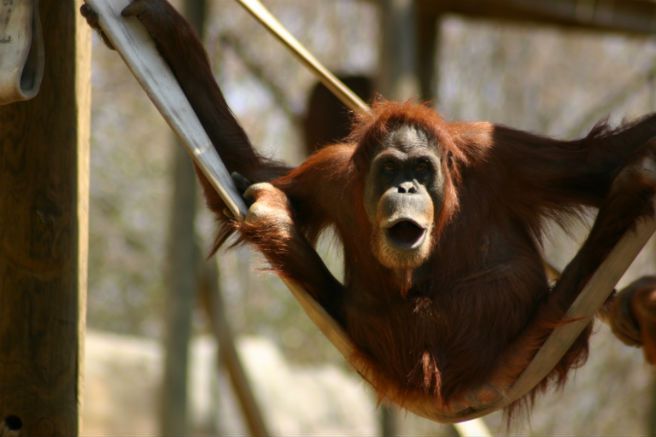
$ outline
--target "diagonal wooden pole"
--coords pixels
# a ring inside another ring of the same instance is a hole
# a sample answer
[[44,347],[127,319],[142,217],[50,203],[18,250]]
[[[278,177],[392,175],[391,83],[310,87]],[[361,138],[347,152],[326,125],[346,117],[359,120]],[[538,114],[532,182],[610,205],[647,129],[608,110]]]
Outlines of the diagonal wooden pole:
[[141,23],[135,17],[125,18],[120,15],[123,8],[130,3],[126,0],[85,0],[99,14],[99,23],[104,32],[167,122],[174,131],[183,141],[183,145],[225,203],[227,208],[236,219],[243,218],[247,211],[246,205],[234,186],[232,178],[217,154],[210,140],[170,70],[159,54],[154,43]]
[[270,32],[277,39],[285,45],[310,71],[314,73],[325,86],[343,103],[348,107],[355,112],[366,112],[370,111],[369,106],[363,101],[316,59],[271,13],[259,0],[235,0]]

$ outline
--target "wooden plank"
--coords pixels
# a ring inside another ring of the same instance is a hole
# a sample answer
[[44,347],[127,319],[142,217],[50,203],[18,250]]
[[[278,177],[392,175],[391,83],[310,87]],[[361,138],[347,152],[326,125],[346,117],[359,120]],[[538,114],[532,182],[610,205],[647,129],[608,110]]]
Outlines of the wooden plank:
[[634,230],[627,232],[589,280],[577,298],[564,316],[562,320],[571,320],[571,322],[560,325],[552,333],[508,393],[508,398],[512,400],[519,398],[528,392],[540,381],[547,376],[560,360],[564,351],[568,350],[588,324],[592,322],[594,315],[612,292],[614,287],[619,281],[633,261],[656,230],[656,218],[651,217],[638,222]]
[[29,436],[78,435],[80,406],[79,392],[85,315],[88,212],[88,149],[90,106],[90,31],[79,15],[80,0],[41,1],[40,9],[48,56],[40,94],[31,101],[0,107],[0,435],[4,432]]
[[86,2],[98,13],[100,25],[107,36],[124,60],[148,95],[170,126],[182,140],[189,153],[203,171],[208,180],[223,199],[229,211],[237,218],[243,217],[248,210],[234,187],[233,181],[214,148],[211,142],[167,65],[159,55],[153,41],[139,21],[133,17],[126,19],[119,14],[129,4],[129,0],[106,1],[102,0],[87,0]]
[[562,320],[572,321],[559,326],[553,331],[514,384],[504,392],[502,387],[496,387],[501,391],[502,397],[496,401],[457,414],[459,420],[466,420],[483,416],[505,407],[525,395],[547,376],[589,323],[593,320],[594,316],[598,310],[612,292],[614,287],[621,278],[656,230],[656,217],[650,217],[637,222],[635,229],[628,231],[620,240],[588,281],[578,297],[570,307]]
[[[233,201],[237,218],[245,215],[246,208],[241,198],[232,187],[233,183],[180,87],[169,69],[159,55],[154,44],[141,24],[135,18],[126,19],[120,16],[120,11],[128,4],[128,0],[85,0],[98,13],[100,25],[144,89],[167,121],[174,129],[208,178],[213,181],[224,200]],[[354,347],[348,338],[341,330],[335,321],[328,316],[320,305],[294,284],[283,279],[303,308],[318,327],[347,358],[353,355]]]
[[[222,195],[224,200],[231,200],[235,206],[236,217],[245,216],[246,208],[241,198],[234,189],[232,179],[228,176],[224,166],[174,77],[158,53],[154,44],[141,24],[135,18],[125,19],[119,13],[127,4],[129,0],[85,0],[98,13],[101,26],[160,112],[190,150],[209,180],[213,180],[218,192]],[[282,279],[313,321],[345,357],[353,356],[354,351],[353,345],[334,320],[329,317],[320,305],[294,284]]]
[[[119,13],[127,4],[127,0],[85,0],[98,14],[101,27],[142,85],[153,102],[184,143],[207,177],[211,180],[225,200],[233,201],[235,217],[244,216],[246,209],[241,198],[233,188],[233,183],[180,87],[169,69],[159,55],[154,44],[137,19],[124,19]],[[346,358],[354,356],[355,349],[350,340],[335,321],[325,312],[323,308],[302,289],[290,281],[282,279],[304,310],[321,331]],[[364,376],[368,374],[368,368],[360,368]]]

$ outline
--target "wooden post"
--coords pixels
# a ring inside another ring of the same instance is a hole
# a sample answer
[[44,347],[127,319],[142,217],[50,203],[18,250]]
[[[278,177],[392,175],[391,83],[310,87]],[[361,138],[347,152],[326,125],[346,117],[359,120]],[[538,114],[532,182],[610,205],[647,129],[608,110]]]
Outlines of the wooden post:
[[378,87],[384,97],[391,100],[404,100],[418,97],[419,91],[416,33],[417,25],[417,19],[416,6],[414,0],[381,0],[379,8],[380,14],[380,49]]
[[423,0],[416,3],[416,35],[417,41],[416,56],[419,96],[422,101],[434,101],[438,98],[437,91],[437,86],[439,78],[437,77],[436,60],[439,56],[438,52],[439,48],[438,40],[439,36],[439,21],[441,17],[439,10],[434,10],[433,0]]
[[[179,145],[177,136],[173,141],[172,164],[172,195],[168,241],[168,260],[166,272],[168,286],[166,303],[164,348],[164,369],[161,390],[160,431],[161,435],[189,435],[188,395],[189,357],[194,305],[196,301],[198,263],[203,261],[199,256],[196,243],[195,222],[197,206],[197,182],[191,159],[183,148]],[[203,35],[204,31],[206,4],[205,0],[185,0],[184,5],[184,13],[199,35]]]
[[193,310],[196,300],[197,281],[196,274],[199,259],[197,246],[195,242],[196,192],[196,179],[190,157],[178,143],[173,141],[171,181],[172,194],[168,238],[168,254],[165,273],[167,288],[165,305],[163,351],[164,360],[161,387],[161,402],[159,416],[159,430],[162,435],[185,435],[189,433],[188,422],[188,377],[190,344],[192,333]]
[[[418,98],[420,93],[417,54],[417,13],[415,0],[381,0],[379,4],[380,49],[378,75],[377,80],[378,88],[385,98],[400,101]],[[383,437],[398,435],[398,413],[395,406],[383,404],[380,411],[380,432]]]
[[256,437],[263,437],[271,435],[269,431],[261,409],[243,365],[235,341],[235,336],[228,320],[227,312],[219,284],[217,263],[207,263],[202,266],[200,285],[200,295],[215,338],[219,346],[219,364],[227,371],[231,386],[236,397],[249,435]]
[[90,31],[79,15],[80,0],[40,1],[40,9],[45,43],[46,65],[40,94],[31,101],[0,107],[0,435],[46,436],[55,435],[75,436],[79,434],[80,392],[86,297],[88,225],[88,152],[90,105]]

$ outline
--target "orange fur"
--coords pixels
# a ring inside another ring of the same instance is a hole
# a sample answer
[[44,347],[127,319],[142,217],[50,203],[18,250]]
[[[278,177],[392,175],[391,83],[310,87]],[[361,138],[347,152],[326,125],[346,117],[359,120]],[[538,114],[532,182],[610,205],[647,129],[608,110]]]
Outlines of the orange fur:
[[[645,142],[656,135],[656,115],[614,130],[601,123],[587,137],[572,141],[557,140],[490,123],[447,122],[426,105],[377,101],[370,114],[360,114],[346,143],[323,148],[295,169],[257,155],[214,81],[204,50],[183,18],[165,1],[150,1],[139,16],[166,59],[229,171],[237,171],[253,182],[269,181],[275,189],[256,199],[267,206],[241,224],[227,218],[220,198],[199,172],[209,207],[216,212],[221,228],[215,248],[221,245],[234,231],[265,255],[276,272],[300,284],[341,324],[358,348],[358,357],[370,370],[370,379],[381,398],[392,400],[402,405],[418,401],[449,412],[496,396],[496,388],[510,385],[527,364],[598,265],[637,217],[651,213],[653,186],[629,177],[619,190],[610,190],[616,175],[643,154]],[[435,220],[433,247],[428,261],[399,279],[397,273],[379,263],[371,249],[372,226],[365,213],[363,198],[365,176],[380,140],[395,128],[409,124],[422,130],[433,142],[444,173],[443,202]],[[589,238],[553,290],[549,287],[542,265],[540,244],[545,216],[560,220],[584,206],[603,206]],[[321,231],[328,227],[334,228],[344,246],[345,276],[342,284],[332,276],[312,247]],[[540,386],[528,396],[528,401],[551,381],[562,383],[570,370],[583,362],[587,353],[588,329]]]

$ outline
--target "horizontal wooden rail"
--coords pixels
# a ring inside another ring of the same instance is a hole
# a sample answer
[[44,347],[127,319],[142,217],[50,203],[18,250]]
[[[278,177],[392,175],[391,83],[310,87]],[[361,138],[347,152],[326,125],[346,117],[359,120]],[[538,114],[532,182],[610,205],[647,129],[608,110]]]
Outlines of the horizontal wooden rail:
[[518,23],[535,23],[587,30],[624,33],[640,35],[651,35],[656,33],[656,2],[641,0],[470,0],[444,1],[420,0],[418,4],[419,13],[435,15],[451,13],[471,18],[512,21]]

